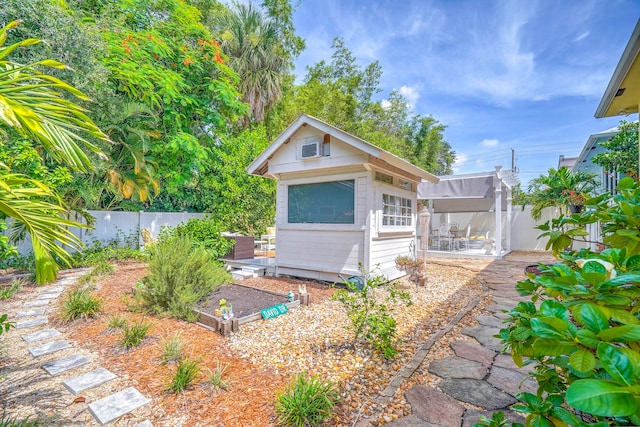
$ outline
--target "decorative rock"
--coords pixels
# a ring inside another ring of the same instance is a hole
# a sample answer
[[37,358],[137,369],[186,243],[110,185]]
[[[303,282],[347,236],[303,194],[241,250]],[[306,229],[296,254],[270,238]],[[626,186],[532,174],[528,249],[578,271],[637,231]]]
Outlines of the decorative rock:
[[88,405],[89,412],[94,416],[101,425],[108,423],[118,418],[123,415],[132,411],[152,401],[144,396],[134,387],[130,387],[120,392],[96,401]]
[[76,354],[60,359],[46,363],[41,367],[51,375],[54,376],[66,371],[83,365],[89,363],[89,360],[85,357],[79,354]]
[[39,317],[37,318],[31,319],[23,321],[17,322],[16,325],[16,329],[24,329],[42,325],[48,323],[48,319],[45,317]]
[[405,393],[406,400],[411,406],[413,415],[422,420],[427,421],[427,425],[448,426],[459,426],[464,411],[464,407],[454,399],[433,388],[420,385],[415,385]]
[[[471,427],[478,422],[482,416],[486,417],[487,419],[491,419],[495,411],[480,411],[473,409],[468,409],[465,414],[462,427]],[[519,423],[523,425],[525,424],[525,419],[517,412],[506,409],[502,409],[506,419],[509,421],[509,426],[513,423]]]
[[455,399],[488,409],[499,409],[507,407],[517,402],[512,396],[497,389],[485,381],[474,379],[444,379],[440,382],[439,386],[442,391]]
[[503,347],[499,339],[494,336],[499,333],[499,329],[495,328],[491,328],[479,325],[470,327],[462,328],[461,333],[472,337],[479,341],[483,345],[492,350],[497,352],[501,352]]
[[24,305],[26,307],[39,307],[43,306],[48,305],[50,300],[46,299],[37,299],[37,300],[25,302]]
[[485,377],[490,363],[484,366],[482,363],[458,357],[449,357],[437,360],[430,363],[428,371],[442,378],[470,378],[481,379]]
[[450,345],[450,346],[458,357],[482,363],[486,366],[491,365],[496,354],[496,352],[476,344],[466,341],[456,341]]
[[60,332],[54,329],[47,329],[30,334],[22,336],[22,339],[27,342],[30,343],[54,337],[60,335]]
[[476,316],[476,319],[481,325],[489,327],[498,328],[503,328],[507,326],[503,322],[503,320],[498,318],[494,316],[490,316],[478,315],[480,316]]
[[29,348],[29,352],[35,357],[37,357],[48,354],[65,349],[70,347],[70,345],[67,341],[63,340],[58,340],[38,346]]
[[83,391],[100,385],[116,377],[116,375],[104,368],[100,368],[83,375],[69,379],[63,382],[64,386],[71,392],[76,395]]
[[42,308],[38,309],[34,309],[26,311],[22,311],[17,313],[16,317],[21,318],[21,317],[40,316],[44,315],[46,310],[45,308]]
[[134,425],[133,427],[153,427],[152,423],[148,420],[144,420],[146,421],[143,421]]
[[384,423],[385,427],[434,427],[440,425],[429,423],[416,417],[412,415],[406,417],[400,418],[389,423],[385,424]]
[[514,396],[521,392],[525,392],[536,393],[537,389],[537,383],[526,375],[517,371],[494,366],[487,380],[488,382],[497,388],[506,392]]

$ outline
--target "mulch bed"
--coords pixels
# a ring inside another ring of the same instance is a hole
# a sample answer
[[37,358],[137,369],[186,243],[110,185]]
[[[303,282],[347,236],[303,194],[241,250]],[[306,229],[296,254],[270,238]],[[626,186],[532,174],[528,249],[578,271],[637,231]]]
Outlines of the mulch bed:
[[288,301],[286,296],[277,294],[246,286],[234,284],[229,284],[221,287],[209,296],[208,303],[200,307],[205,313],[214,314],[214,310],[219,309],[219,300],[225,299],[228,306],[232,305],[234,316],[238,318],[245,317],[260,312],[260,310],[282,303],[286,303]]

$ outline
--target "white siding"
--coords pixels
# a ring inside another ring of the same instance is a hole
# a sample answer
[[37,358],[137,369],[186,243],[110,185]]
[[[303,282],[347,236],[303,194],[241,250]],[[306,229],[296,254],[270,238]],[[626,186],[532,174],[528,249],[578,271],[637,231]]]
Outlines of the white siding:
[[399,237],[379,239],[372,240],[371,245],[371,269],[384,275],[390,279],[394,279],[402,276],[406,274],[396,268],[395,261],[397,257],[402,255],[413,256],[412,247],[412,242],[415,242],[415,236],[407,236],[403,237]]

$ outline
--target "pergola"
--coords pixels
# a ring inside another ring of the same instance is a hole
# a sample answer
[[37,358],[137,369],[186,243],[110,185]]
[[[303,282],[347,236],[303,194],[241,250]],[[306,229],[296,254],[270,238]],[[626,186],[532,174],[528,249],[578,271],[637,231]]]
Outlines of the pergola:
[[[435,213],[490,212],[494,212],[495,222],[494,240],[495,244],[495,255],[499,257],[503,254],[502,239],[502,217],[501,212],[506,212],[506,229],[505,250],[511,251],[512,197],[512,189],[518,183],[518,179],[511,170],[502,170],[502,166],[496,166],[495,171],[469,174],[440,176],[440,183],[421,182],[418,186],[418,199],[428,200],[428,209],[431,216]],[[424,226],[422,239],[427,239],[428,228]]]

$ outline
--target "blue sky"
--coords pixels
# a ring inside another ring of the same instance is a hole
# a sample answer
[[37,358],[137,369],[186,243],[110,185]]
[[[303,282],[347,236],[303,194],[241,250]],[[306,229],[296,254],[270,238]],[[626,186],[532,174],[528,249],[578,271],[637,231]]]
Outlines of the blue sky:
[[594,113],[640,14],[640,0],[562,0],[526,1],[488,0],[466,1],[444,0],[302,0],[293,17],[297,33],[306,40],[307,48],[296,61],[296,75],[305,76],[305,67],[324,59],[330,61],[332,38],[341,37],[362,66],[377,59],[383,68],[381,101],[395,88],[407,96],[416,114],[431,115],[446,126],[445,138],[457,153],[455,174],[492,170],[496,164],[510,169],[512,147],[523,184],[558,164],[558,155],[577,156],[589,135],[616,126],[621,118],[595,119]]

